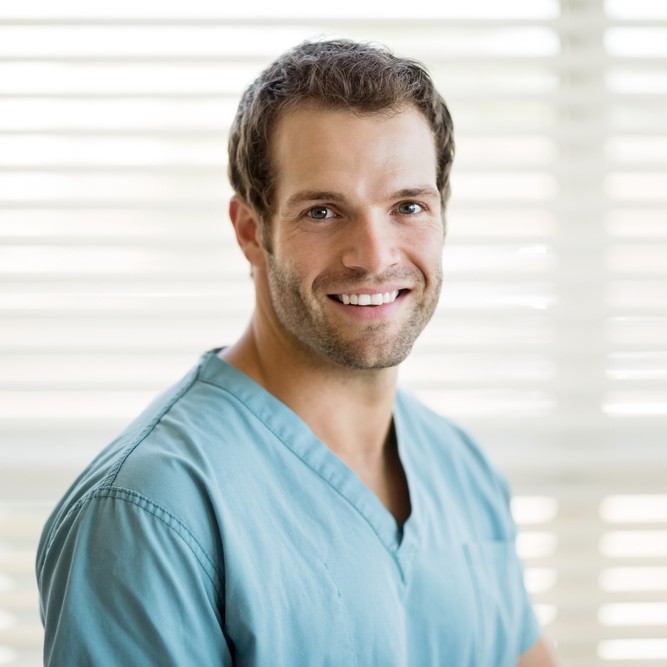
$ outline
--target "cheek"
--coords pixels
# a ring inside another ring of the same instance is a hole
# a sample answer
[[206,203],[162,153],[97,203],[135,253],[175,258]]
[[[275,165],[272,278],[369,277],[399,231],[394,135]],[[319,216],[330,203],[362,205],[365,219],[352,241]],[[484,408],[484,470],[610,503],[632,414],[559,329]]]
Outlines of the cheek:
[[319,273],[313,266],[313,262],[309,260],[308,256],[302,257],[288,251],[278,254],[274,254],[271,263],[271,269],[273,276],[273,282],[277,284],[278,288],[284,292],[297,293],[303,296],[308,293],[311,285],[317,277]]
[[442,256],[444,245],[444,237],[441,229],[422,234],[413,233],[409,236],[407,248],[413,260],[419,265],[431,271],[442,266]]
[[336,244],[330,240],[328,243],[321,238],[315,239],[307,236],[283,245],[278,259],[280,263],[290,274],[299,276],[305,279],[309,277],[314,279],[318,274],[327,269],[335,252]]

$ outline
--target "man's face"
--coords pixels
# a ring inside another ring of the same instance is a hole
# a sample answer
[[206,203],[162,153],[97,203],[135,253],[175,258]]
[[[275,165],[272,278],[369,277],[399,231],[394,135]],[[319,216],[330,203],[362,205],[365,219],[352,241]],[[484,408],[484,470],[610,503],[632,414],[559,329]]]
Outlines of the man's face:
[[257,276],[259,291],[266,295],[264,309],[273,331],[291,351],[354,369],[384,368],[398,365],[407,355],[436,308],[442,282],[441,259],[444,236],[440,197],[436,184],[436,158],[434,140],[426,120],[416,109],[406,108],[394,115],[356,115],[350,112],[302,106],[284,116],[277,125],[272,144],[273,165],[277,176],[274,203],[268,222],[270,252],[265,253],[266,263]]

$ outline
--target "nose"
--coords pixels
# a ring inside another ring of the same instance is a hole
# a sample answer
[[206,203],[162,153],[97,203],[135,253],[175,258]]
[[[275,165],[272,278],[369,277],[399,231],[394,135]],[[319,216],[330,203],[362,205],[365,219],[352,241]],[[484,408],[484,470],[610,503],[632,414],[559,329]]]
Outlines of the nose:
[[395,223],[380,214],[369,213],[354,220],[347,231],[342,259],[344,266],[351,269],[361,270],[367,273],[375,274],[380,273],[387,268],[398,263],[400,254],[398,244],[398,236]]

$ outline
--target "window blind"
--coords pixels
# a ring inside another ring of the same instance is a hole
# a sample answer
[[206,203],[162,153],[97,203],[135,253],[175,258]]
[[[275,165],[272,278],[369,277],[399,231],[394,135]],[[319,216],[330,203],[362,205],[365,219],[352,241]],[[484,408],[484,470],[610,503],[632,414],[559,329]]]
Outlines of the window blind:
[[50,508],[82,466],[158,392],[178,378],[205,349],[232,342],[244,328],[253,305],[253,287],[227,218],[226,134],[240,94],[257,73],[280,52],[308,37],[341,36],[378,42],[427,64],[454,115],[458,146],[444,260],[445,284],[441,306],[401,372],[401,381],[439,411],[460,422],[476,436],[511,481],[527,581],[545,631],[563,665],[578,667],[657,665],[667,662],[667,460],[664,451],[667,416],[667,47],[667,7],[647,0],[469,0],[465,3],[336,3],[336,8],[297,1],[244,3],[116,1],[112,6],[72,0],[27,0],[2,7],[0,26],[0,665],[31,666],[41,664],[41,630],[33,568],[36,539]]

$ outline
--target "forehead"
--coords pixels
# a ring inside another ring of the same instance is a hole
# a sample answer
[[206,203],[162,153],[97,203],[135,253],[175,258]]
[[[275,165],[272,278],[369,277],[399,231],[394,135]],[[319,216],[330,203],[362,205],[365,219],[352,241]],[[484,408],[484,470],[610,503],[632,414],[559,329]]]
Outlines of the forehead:
[[421,112],[412,106],[401,107],[390,113],[356,113],[348,110],[324,109],[311,104],[303,104],[284,114],[276,124],[271,143],[271,154],[277,199],[295,188],[324,188],[341,187],[362,192],[364,188],[375,190],[386,187],[406,188],[414,186],[417,180],[420,184],[429,183],[436,187],[436,153],[434,136],[428,122]]

